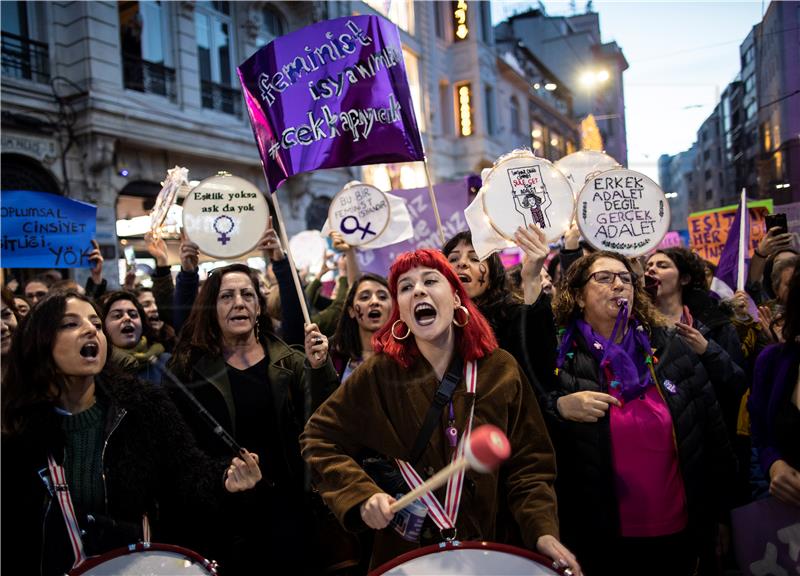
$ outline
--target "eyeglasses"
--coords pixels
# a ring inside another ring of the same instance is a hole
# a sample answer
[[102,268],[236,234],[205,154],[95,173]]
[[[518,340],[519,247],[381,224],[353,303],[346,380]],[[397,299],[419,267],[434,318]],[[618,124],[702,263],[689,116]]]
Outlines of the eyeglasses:
[[623,284],[627,284],[629,285],[633,283],[633,277],[631,273],[626,271],[624,272],[596,271],[588,276],[587,281],[593,279],[600,284],[613,284],[616,277],[618,277]]

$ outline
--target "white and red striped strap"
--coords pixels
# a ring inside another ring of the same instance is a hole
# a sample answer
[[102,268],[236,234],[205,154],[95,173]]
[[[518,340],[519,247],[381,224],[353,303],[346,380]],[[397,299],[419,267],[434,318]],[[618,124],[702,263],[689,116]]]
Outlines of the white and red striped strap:
[[[430,492],[421,497],[422,502],[426,505],[433,521],[440,530],[453,529],[456,523],[462,492],[464,473],[463,469],[448,479],[445,503],[444,508],[434,494]],[[410,489],[414,489],[424,482],[416,471],[408,462],[396,459],[398,466],[403,477]],[[466,426],[456,452],[453,456],[453,460],[464,457],[464,453],[471,433],[474,413],[474,399],[472,400]],[[471,361],[465,364],[465,377],[467,393],[475,396],[477,385],[477,366],[475,361]]]
[[52,455],[48,455],[48,465],[53,491],[59,503],[66,526],[69,538],[75,558],[73,569],[87,560],[84,552],[80,528],[78,524],[68,487],[63,466],[56,463]]

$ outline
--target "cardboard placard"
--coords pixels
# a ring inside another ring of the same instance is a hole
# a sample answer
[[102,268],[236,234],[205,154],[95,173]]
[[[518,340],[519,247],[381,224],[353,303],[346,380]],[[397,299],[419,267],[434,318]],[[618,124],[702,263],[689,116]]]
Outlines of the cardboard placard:
[[347,243],[352,246],[364,246],[377,239],[385,230],[390,220],[391,214],[390,204],[385,194],[379,189],[374,186],[355,181],[347,184],[332,200],[329,208],[328,219],[333,229],[339,232]]

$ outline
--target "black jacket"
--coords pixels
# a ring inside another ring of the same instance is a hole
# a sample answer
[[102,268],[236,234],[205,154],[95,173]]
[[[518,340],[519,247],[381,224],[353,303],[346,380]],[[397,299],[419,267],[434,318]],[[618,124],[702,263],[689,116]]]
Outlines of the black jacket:
[[[231,495],[221,521],[227,526],[226,535],[215,544],[213,557],[219,561],[223,574],[254,574],[263,569],[263,557],[253,553],[255,549],[272,557],[273,566],[282,566],[281,562],[293,563],[297,573],[320,573],[313,554],[304,553],[303,549],[314,549],[316,538],[313,506],[315,499],[310,490],[310,478],[300,454],[299,437],[309,416],[338,385],[338,378],[331,362],[315,370],[305,363],[304,355],[273,336],[263,335],[262,342],[269,362],[267,387],[271,409],[258,424],[263,427],[265,436],[272,429],[279,437],[269,437],[267,441],[272,453],[273,470],[261,463],[264,479],[252,491]],[[200,402],[222,426],[238,439],[237,430],[240,425],[225,361],[221,356],[202,356],[191,361],[189,368],[180,370],[178,375]],[[210,429],[191,402],[177,389],[170,389],[170,393],[192,429],[201,448],[214,457],[230,456],[229,448]]]
[[[195,537],[201,533],[209,535],[214,527],[204,523],[204,518],[223,491],[224,462],[212,462],[199,451],[174,405],[162,390],[142,384],[129,375],[104,372],[96,381],[96,395],[106,409],[105,446],[102,461],[104,473],[105,510],[76,511],[81,528],[85,530],[84,545],[87,555],[102,553],[117,547],[135,543],[141,536],[142,515],[148,514],[154,541],[183,545],[202,553],[203,542]],[[7,574],[64,574],[75,561],[58,501],[52,498],[39,474],[47,475],[47,457],[50,452],[59,463],[64,463],[64,438],[58,418],[50,404],[41,404],[25,433],[2,438],[2,573]],[[93,524],[85,519],[89,512],[97,519]]]
[[[549,394],[543,406],[556,448],[558,475],[556,483],[562,540],[575,554],[589,574],[613,573],[613,563],[625,560],[614,557],[615,541],[619,536],[619,520],[611,455],[610,422],[607,415],[596,423],[579,423],[562,419],[555,408],[559,396],[586,390],[609,393],[597,363],[579,335],[575,352],[559,371],[556,386]],[[716,521],[724,517],[732,498],[729,490],[736,472],[736,462],[728,439],[718,403],[701,362],[684,341],[673,332],[658,328],[650,336],[658,361],[655,368],[659,389],[672,416],[674,433],[687,502],[690,534],[699,552],[712,545]],[[675,394],[664,388],[665,379],[675,384]]]

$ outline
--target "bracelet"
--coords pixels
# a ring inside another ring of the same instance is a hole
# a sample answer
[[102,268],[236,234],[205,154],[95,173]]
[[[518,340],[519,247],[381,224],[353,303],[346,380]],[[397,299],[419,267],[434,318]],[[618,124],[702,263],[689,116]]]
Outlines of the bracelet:
[[759,252],[758,251],[757,249],[754,249],[754,255],[759,257],[762,259],[766,260],[767,258],[767,256],[765,256]]

